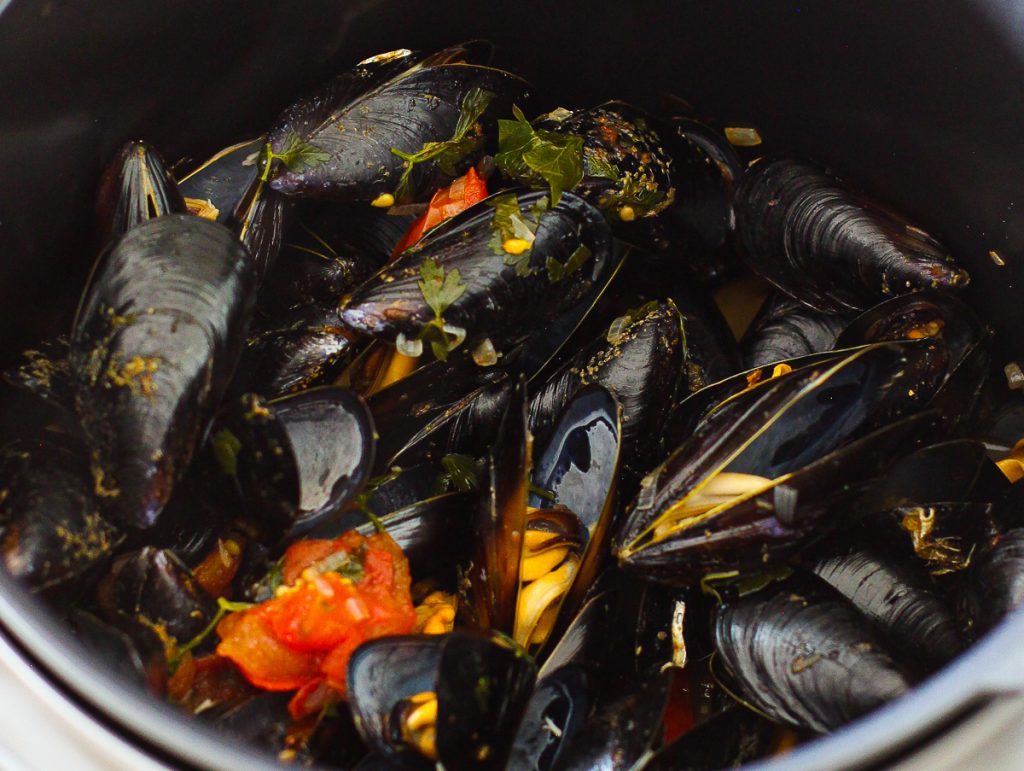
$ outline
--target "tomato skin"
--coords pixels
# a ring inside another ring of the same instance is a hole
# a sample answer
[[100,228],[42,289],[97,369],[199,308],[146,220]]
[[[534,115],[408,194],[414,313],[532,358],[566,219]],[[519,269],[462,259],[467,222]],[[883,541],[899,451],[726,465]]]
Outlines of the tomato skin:
[[392,260],[419,240],[426,232],[452,217],[458,214],[487,197],[486,181],[478,175],[475,169],[471,167],[465,175],[454,180],[449,187],[439,189],[432,197],[426,212],[414,221],[407,232],[395,247],[391,256]]
[[216,628],[221,640],[216,653],[232,661],[251,684],[270,691],[298,690],[290,705],[293,716],[304,716],[324,705],[328,699],[344,698],[348,658],[361,643],[377,637],[410,633],[417,619],[411,598],[411,578],[407,559],[390,536],[382,532],[367,538],[352,530],[336,539],[299,541],[287,550],[282,563],[283,584],[275,597],[249,609],[226,616]]

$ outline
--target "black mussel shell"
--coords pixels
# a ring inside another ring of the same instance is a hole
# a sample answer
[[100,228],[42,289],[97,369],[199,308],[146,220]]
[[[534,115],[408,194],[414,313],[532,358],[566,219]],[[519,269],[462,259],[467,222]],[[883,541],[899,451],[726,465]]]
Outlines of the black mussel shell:
[[480,367],[474,361],[469,351],[457,351],[445,361],[432,361],[420,367],[406,377],[370,396],[367,401],[379,434],[374,475],[383,474],[397,463],[407,464],[418,461],[432,449],[441,449],[445,444],[441,429],[450,425],[460,413],[473,407],[475,401],[491,386],[506,379],[505,371],[496,367]]
[[155,694],[162,694],[168,674],[164,644],[155,632],[141,625],[137,625],[130,634],[102,621],[91,613],[75,609],[69,616],[71,632],[94,659],[113,670],[125,682],[133,683]]
[[570,745],[577,732],[582,728],[591,708],[590,693],[592,676],[582,667],[570,665],[561,668],[548,677],[539,681],[527,706],[518,730],[509,759],[509,767],[526,771],[547,771],[555,767],[560,757],[562,748]]
[[958,268],[937,241],[899,215],[851,191],[842,182],[811,163],[784,157],[760,160],[748,170],[736,196],[737,236],[743,259],[754,270],[788,294],[821,311],[864,310],[889,296],[927,289],[957,290],[968,284],[968,273]]
[[448,437],[445,447],[449,454],[460,454],[475,457],[484,457],[492,445],[494,437],[508,404],[514,389],[515,382],[511,377],[487,386],[469,402],[468,406],[453,417],[448,428]]
[[261,178],[260,157],[266,145],[265,136],[225,148],[184,176],[180,183],[180,189],[190,213],[222,224],[234,231],[247,249],[254,264],[258,284],[262,281],[278,257],[293,203],[269,187]]
[[7,448],[0,465],[0,556],[7,571],[34,592],[41,592],[58,599],[68,599],[88,589],[92,580],[112,556],[115,549],[125,536],[103,517],[99,499],[94,495],[93,482],[84,453],[47,442],[29,449]]
[[321,387],[267,402],[254,394],[247,394],[219,414],[212,433],[212,449],[223,472],[235,485],[249,518],[267,528],[272,536],[287,533],[298,535],[341,513],[345,505],[359,493],[370,476],[376,444],[373,420],[363,400],[353,392],[339,387]]
[[[497,343],[522,337],[526,331],[553,318],[580,300],[597,284],[610,261],[611,240],[607,224],[599,212],[573,193],[562,194],[558,204],[549,208],[546,192],[518,190],[496,194],[437,226],[342,302],[341,317],[352,329],[394,342],[400,335],[411,342],[437,329],[436,304],[444,293],[443,321],[446,335],[466,337],[470,346],[486,337]],[[506,251],[505,243],[527,239],[509,239],[502,232],[514,217],[534,240],[528,250],[515,254]]]
[[947,377],[934,402],[952,428],[974,425],[984,386],[988,378],[992,344],[991,334],[979,320],[971,308],[954,296],[934,291],[924,291],[889,299],[866,311],[851,322],[836,341],[837,348],[890,340],[931,338],[945,347],[949,360]]
[[486,459],[480,494],[480,502],[473,529],[474,553],[462,579],[467,601],[460,603],[460,614],[475,627],[494,630],[511,635],[515,627],[524,537],[527,521],[528,488],[532,461],[532,442],[527,425],[527,398],[525,381],[521,378],[515,388],[495,438],[494,446]]
[[36,396],[50,405],[70,414],[74,412],[74,399],[68,360],[68,352],[69,342],[66,336],[62,335],[50,340],[41,341],[35,348],[24,351],[20,362],[0,373],[0,377],[9,384]]
[[417,694],[431,691],[437,697],[436,749],[438,762],[446,768],[503,768],[534,684],[536,670],[528,658],[505,638],[489,633],[458,631],[443,635],[380,638],[363,644],[353,653],[348,666],[348,692],[357,727],[365,742],[384,756],[408,756],[414,751],[401,741],[401,715],[403,702]]
[[552,504],[567,508],[575,517],[582,538],[580,563],[559,611],[559,618],[549,639],[554,642],[569,624],[601,569],[614,526],[616,491],[622,443],[622,410],[615,398],[601,386],[589,386],[580,391],[567,405],[557,421],[548,444],[538,454],[532,474],[533,486],[551,496],[549,501],[532,492],[529,499],[530,506],[541,507]]
[[982,549],[975,557],[968,573],[965,593],[973,634],[979,636],[993,628],[1006,616],[1024,603],[1024,528],[1014,528],[1002,534],[997,543]]
[[781,361],[832,350],[836,345],[836,339],[851,320],[850,314],[819,312],[777,291],[771,296],[761,309],[745,336],[743,343],[744,364],[746,368],[756,368]]
[[561,748],[558,768],[562,771],[582,771],[589,769],[632,768],[655,743],[659,741],[663,714],[667,703],[672,676],[671,672],[649,674],[634,682],[632,692],[598,709],[578,731],[570,742]]
[[[449,50],[412,66],[409,57],[396,57],[372,69],[361,65],[282,113],[269,133],[271,156],[270,185],[284,194],[356,202],[374,202],[385,194],[398,201],[420,199],[459,174],[481,156],[487,136],[496,137],[493,116],[508,114],[513,102],[522,102],[526,95],[527,83],[504,71],[468,63],[474,52]],[[453,142],[449,153],[414,165],[408,179],[402,182],[406,161],[396,153],[417,154],[429,143]],[[463,128],[459,126],[462,115],[476,119]]]
[[292,723],[288,710],[289,694],[273,693],[261,693],[233,706],[212,723],[218,729],[234,740],[264,748],[276,755],[284,750]]
[[654,463],[658,456],[657,444],[650,439],[659,435],[669,413],[685,359],[685,340],[681,316],[672,302],[651,303],[615,319],[609,328],[571,359],[540,388],[530,402],[530,427],[539,444],[548,441],[558,416],[576,395],[589,384],[598,384],[612,393],[622,408],[622,440],[625,465],[635,467],[633,474],[637,475]]
[[271,399],[333,382],[355,356],[359,346],[353,333],[342,323],[335,306],[308,302],[268,319],[258,319],[250,331],[232,386],[234,392],[256,391]]
[[[619,237],[630,243],[654,245],[653,221],[674,203],[676,195],[671,170],[672,160],[651,117],[629,104],[612,101],[562,117],[557,112],[541,118],[537,123],[537,128],[582,139],[582,179],[573,190],[605,213]],[[531,178],[512,174],[519,183],[530,184]],[[507,171],[526,171],[502,166]]]
[[224,227],[187,215],[170,215],[139,225],[127,233],[98,263],[75,320],[70,356],[77,410],[92,446],[95,487],[109,514],[119,522],[143,528],[154,524],[189,462],[237,362],[254,299],[254,277],[244,249]]
[[[913,450],[918,437],[928,438],[932,415],[904,421],[898,418],[918,412],[937,386],[932,370],[920,371],[930,355],[928,347],[883,345],[854,350],[836,363],[805,367],[764,382],[722,402],[698,425],[690,439],[645,479],[640,493],[631,505],[615,545],[620,562],[651,577],[677,568],[687,573],[737,569],[742,562],[751,567],[777,559],[813,531],[821,535],[832,520],[812,522],[827,513],[824,502],[842,491],[846,497],[882,472],[891,459]],[[924,430],[916,437],[910,429]]]
[[181,192],[158,152],[145,142],[133,141],[125,144],[103,173],[97,198],[98,242],[102,247],[111,243],[135,226],[154,218],[187,211]]
[[670,244],[679,246],[706,283],[718,284],[736,272],[738,260],[728,247],[735,225],[734,201],[736,188],[744,175],[744,166],[732,145],[717,131],[692,119],[677,118],[670,121],[663,133],[671,135],[672,177],[676,190],[675,203],[667,213],[672,228],[666,233]]
[[889,654],[868,623],[848,601],[823,582],[809,577],[792,578],[717,608],[714,631],[716,651],[740,688],[740,695],[774,720],[820,732],[829,732],[909,691],[911,679]]
[[935,591],[921,562],[878,548],[866,547],[847,550],[817,559],[811,568],[814,573],[844,596],[880,630],[900,659],[922,674],[935,670],[952,660],[962,649],[952,606]]
[[171,551],[148,547],[119,556],[97,590],[97,602],[104,616],[121,629],[123,620],[130,624],[140,622],[157,632],[159,636],[172,638],[180,645],[187,643],[205,629],[216,613],[217,605],[194,578],[186,566]]
[[727,768],[736,768],[764,755],[770,747],[774,726],[758,714],[739,705],[734,705],[725,709],[658,750],[639,768],[643,771],[714,771]]

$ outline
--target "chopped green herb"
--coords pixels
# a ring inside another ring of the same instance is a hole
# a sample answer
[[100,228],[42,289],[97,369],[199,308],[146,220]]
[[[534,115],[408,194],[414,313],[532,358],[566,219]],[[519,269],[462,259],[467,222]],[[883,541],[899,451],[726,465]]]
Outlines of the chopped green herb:
[[217,598],[218,610],[208,625],[193,638],[184,645],[177,648],[175,652],[168,660],[169,672],[173,675],[184,656],[202,643],[216,627],[225,615],[230,612],[239,612],[255,607],[255,603],[241,602],[232,602],[222,598]]
[[583,179],[583,137],[541,129],[534,129],[518,107],[513,107],[515,120],[499,120],[499,151],[495,156],[495,163],[507,176],[534,187],[544,184],[550,188],[552,205],[557,205],[562,192],[573,189]]
[[268,587],[271,594],[275,594],[277,590],[283,583],[283,568],[284,558],[282,557],[276,561],[269,571],[266,581]]
[[619,209],[623,207],[629,207],[635,212],[634,216],[643,216],[659,212],[668,207],[674,199],[674,188],[667,191],[660,190],[652,180],[643,175],[627,174],[621,178],[621,188],[602,201],[602,208],[609,209]]
[[426,142],[416,153],[407,153],[392,147],[391,152],[406,162],[394,197],[400,202],[408,196],[411,173],[416,164],[434,160],[445,174],[453,176],[457,173],[456,166],[460,161],[476,149],[482,143],[482,137],[469,132],[486,110],[494,96],[492,92],[476,87],[467,92],[463,99],[453,136],[450,140]]
[[576,271],[591,258],[592,254],[591,250],[584,244],[580,244],[564,264],[561,263],[551,255],[547,259],[546,266],[550,281],[557,282],[570,275]]
[[442,313],[465,292],[467,285],[462,281],[459,269],[453,269],[446,274],[443,267],[438,265],[433,259],[429,258],[422,263],[420,270],[421,279],[418,285],[425,301],[435,313],[435,318],[429,322],[420,335],[420,339],[429,341],[436,358],[443,361],[447,359],[447,354],[462,342],[464,335],[460,336],[457,329],[445,324]]
[[298,134],[294,132],[288,135],[283,148],[279,153],[273,150],[272,145],[268,142],[265,149],[265,163],[261,178],[264,182],[268,181],[273,161],[278,160],[290,171],[298,172],[308,167],[319,165],[327,162],[330,158],[329,153],[304,141]]
[[439,477],[437,486],[442,492],[451,489],[466,492],[476,489],[478,485],[476,459],[468,455],[458,454],[448,454],[441,459],[441,464],[444,470]]
[[619,181],[619,175],[617,170],[614,166],[598,157],[592,149],[587,148],[583,151],[586,162],[586,171],[589,176],[606,178],[613,181]]
[[212,446],[215,458],[224,473],[229,476],[235,476],[237,472],[237,456],[243,445],[229,429],[222,429],[212,438]]
[[324,558],[316,563],[315,567],[318,572],[334,572],[354,582],[358,582],[362,579],[364,572],[363,564],[357,555],[343,551],[339,551]]
[[[504,264],[515,267],[518,276],[525,277],[530,275],[530,254],[535,236],[536,226],[539,222],[540,212],[537,208],[538,201],[531,207],[532,225],[523,214],[516,193],[497,195],[488,201],[488,205],[496,210],[492,224],[493,232],[489,244],[493,253],[503,256]],[[514,251],[507,248],[508,242],[515,242],[518,248]]]

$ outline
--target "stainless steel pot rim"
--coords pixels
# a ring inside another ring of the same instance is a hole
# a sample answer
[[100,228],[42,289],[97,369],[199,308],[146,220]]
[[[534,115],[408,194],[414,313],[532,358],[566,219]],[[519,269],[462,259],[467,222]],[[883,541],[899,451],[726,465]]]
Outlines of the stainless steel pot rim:
[[[0,573],[0,628],[16,644],[20,655],[43,668],[53,681],[80,699],[97,714],[162,755],[209,769],[272,768],[276,766],[268,754],[235,743],[209,726],[138,690],[128,688],[87,654],[42,606],[8,577]],[[860,768],[886,762],[936,729],[998,698],[1024,692],[1024,620],[1024,610],[1020,610],[941,671],[906,696],[833,734],[803,745],[786,756],[755,763],[747,768],[763,771],[792,771]]]

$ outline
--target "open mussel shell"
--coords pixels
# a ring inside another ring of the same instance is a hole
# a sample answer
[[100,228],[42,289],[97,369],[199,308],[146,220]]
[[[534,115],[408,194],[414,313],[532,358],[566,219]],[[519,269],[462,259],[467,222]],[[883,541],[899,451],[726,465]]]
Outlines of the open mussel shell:
[[846,496],[880,474],[892,459],[911,451],[929,438],[932,415],[899,420],[921,410],[937,384],[930,369],[920,370],[930,353],[924,347],[884,345],[856,350],[835,363],[805,367],[769,380],[720,403],[697,427],[691,437],[646,479],[614,544],[621,564],[664,581],[665,571],[680,570],[693,577],[693,572],[740,569],[777,559],[813,531],[821,532],[829,523],[820,520],[828,508],[824,503],[842,491]]
[[926,674],[939,668],[954,658],[963,647],[957,628],[953,607],[935,590],[923,565],[913,557],[897,551],[868,546],[841,551],[815,560],[811,570],[845,597],[880,630],[900,659],[921,674]]
[[[837,313],[821,313],[779,292],[774,292],[765,303],[745,335],[742,346],[744,363],[747,368],[755,368],[816,353],[829,351],[836,347],[836,339],[853,317],[849,314]],[[849,344],[837,347],[851,347]]]
[[[535,493],[530,495],[529,505],[540,507],[551,504],[570,511],[582,540],[579,548],[579,564],[559,606],[558,616],[549,639],[554,642],[569,624],[601,569],[614,526],[616,491],[622,444],[622,410],[615,398],[601,386],[590,386],[578,393],[562,412],[548,443],[538,454],[532,477],[534,486],[550,494],[550,502]],[[548,509],[541,508],[535,515],[543,515]],[[522,615],[524,608],[520,607],[517,612]]]
[[474,627],[490,629],[512,635],[516,622],[524,535],[527,525],[528,488],[532,461],[532,440],[527,425],[527,397],[525,381],[521,378],[515,388],[496,436],[494,446],[486,459],[480,493],[480,502],[474,525],[474,554],[467,568],[463,586],[467,601],[460,604],[460,612]]
[[286,532],[296,535],[306,532],[326,519],[339,515],[343,507],[357,495],[370,476],[376,443],[373,420],[363,400],[353,392],[340,387],[321,387],[267,402],[254,394],[247,394],[221,412],[213,429],[212,449],[222,470],[234,483],[249,517],[277,536]]
[[592,676],[582,667],[570,665],[561,668],[550,676],[538,682],[523,715],[509,759],[509,767],[529,771],[547,771],[557,766],[563,748],[570,745],[577,732],[581,729],[591,709],[590,689]]
[[359,347],[352,332],[344,326],[334,305],[306,303],[269,319],[258,319],[251,329],[232,384],[233,392],[257,391],[270,399],[332,382],[353,359]]
[[181,646],[196,637],[210,622],[216,612],[216,603],[196,581],[187,567],[169,550],[147,547],[121,556],[113,564],[97,590],[97,604],[107,620],[124,630],[120,621],[126,619],[129,624],[139,621],[163,637],[171,637]]
[[[270,185],[284,194],[356,202],[372,202],[385,193],[400,201],[417,200],[458,175],[482,154],[486,136],[496,137],[494,117],[509,114],[513,103],[522,103],[528,92],[526,82],[509,73],[467,62],[476,53],[476,45],[444,52],[412,65],[408,57],[397,57],[373,67],[359,66],[283,112],[269,133],[271,156]],[[448,156],[415,164],[406,182],[401,179],[407,163],[392,150],[411,155],[420,152],[428,142],[447,142],[457,140]],[[458,135],[461,116],[474,117],[481,126],[479,135],[471,125]],[[483,107],[477,115],[469,101]]]
[[[486,337],[498,343],[523,337],[524,331],[544,323],[575,304],[597,284],[610,261],[611,243],[609,228],[600,212],[573,193],[562,194],[557,205],[550,207],[547,192],[518,190],[495,194],[436,227],[342,302],[341,316],[352,329],[394,342],[401,334],[408,340],[418,339],[436,327],[435,296],[443,287],[447,298],[443,315],[446,335],[464,335],[470,346]],[[507,239],[499,215],[510,220],[514,215],[532,242],[527,251],[507,252],[503,244],[527,238]],[[436,272],[443,271],[443,284],[438,282]]]
[[491,633],[457,631],[443,635],[380,638],[363,644],[353,654],[348,665],[348,695],[358,729],[366,743],[384,756],[415,756],[416,750],[403,739],[409,699],[421,694],[432,694],[437,704],[435,747],[437,762],[445,768],[503,768],[535,681],[535,668],[527,656],[505,638]]
[[662,719],[667,703],[672,676],[671,672],[655,672],[646,675],[635,682],[633,691],[595,711],[561,751],[558,768],[567,771],[582,771],[599,768],[632,768],[660,738]]
[[739,688],[739,695],[774,720],[820,732],[829,732],[907,692],[912,684],[907,672],[895,662],[865,618],[840,594],[814,577],[796,576],[719,607],[715,613],[714,636],[716,651]]
[[530,402],[530,428],[539,443],[548,441],[558,417],[575,396],[592,383],[601,385],[611,393],[622,407],[622,440],[625,465],[637,467],[635,477],[657,462],[658,446],[651,438],[659,436],[670,411],[674,394],[683,369],[686,349],[682,321],[678,309],[670,302],[653,303],[634,310],[633,314],[616,318],[608,329],[572,358],[540,387]]
[[159,153],[145,142],[132,141],[123,145],[115,158],[106,168],[101,179],[97,200],[98,242],[102,246],[108,245],[135,226],[154,218],[188,211],[179,188]]
[[29,448],[7,448],[0,464],[0,557],[7,571],[34,592],[43,593],[59,601],[69,599],[87,589],[91,581],[108,561],[124,535],[103,517],[100,503],[93,491],[93,482],[84,453],[72,447],[60,447],[48,441]]
[[735,198],[737,239],[745,262],[754,270],[788,294],[821,311],[863,310],[892,295],[927,289],[955,290],[967,286],[968,274],[957,267],[938,241],[900,216],[850,190],[842,182],[811,163],[786,157],[761,159],[748,170]]
[[988,378],[992,344],[991,334],[968,305],[950,294],[934,291],[924,291],[889,299],[862,313],[839,336],[836,345],[842,347],[890,340],[929,339],[941,344],[947,351],[949,360],[946,378],[935,400],[935,405],[943,414],[951,428],[973,425],[982,395],[982,390]]
[[92,446],[92,468],[97,494],[104,499],[106,511],[119,522],[142,528],[153,525],[187,466],[213,412],[222,397],[239,356],[254,299],[254,277],[244,249],[226,228],[188,215],[170,215],[134,227],[100,259],[78,311],[71,340],[70,359],[77,410]]

